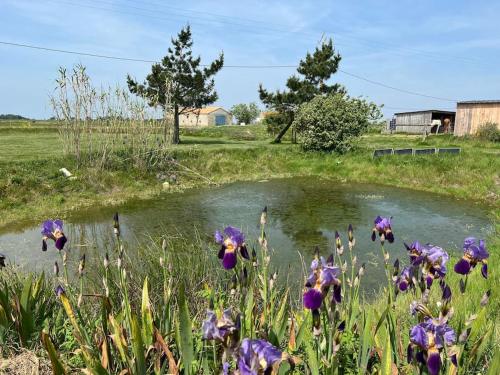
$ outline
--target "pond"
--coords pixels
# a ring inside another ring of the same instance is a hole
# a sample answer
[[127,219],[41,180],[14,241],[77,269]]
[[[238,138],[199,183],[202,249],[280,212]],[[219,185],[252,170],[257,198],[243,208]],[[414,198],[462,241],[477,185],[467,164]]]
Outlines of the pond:
[[[351,222],[355,228],[356,246],[355,251],[359,264],[366,263],[365,289],[378,289],[378,282],[383,276],[379,244],[370,240],[373,219],[378,215],[393,217],[393,229],[396,239],[394,243],[387,246],[393,260],[398,256],[405,265],[408,258],[402,241],[409,243],[417,239],[423,243],[430,242],[456,254],[460,253],[463,240],[468,235],[486,238],[493,227],[487,217],[488,208],[473,203],[433,194],[375,185],[345,184],[314,178],[295,178],[253,182],[239,182],[216,188],[193,189],[182,193],[165,194],[156,199],[147,201],[133,201],[119,207],[92,209],[70,215],[65,221],[66,232],[70,240],[70,249],[86,250],[87,256],[92,256],[92,251],[102,251],[103,243],[100,239],[112,236],[112,216],[115,211],[119,211],[123,235],[129,241],[138,241],[145,237],[176,233],[199,233],[204,240],[211,241],[214,230],[230,225],[242,228],[249,238],[254,240],[258,237],[260,213],[264,206],[268,205],[269,221],[267,230],[269,247],[273,249],[272,263],[285,274],[289,268],[297,272],[297,278],[301,278],[300,252],[308,264],[317,245],[325,256],[334,248],[334,234],[337,229],[346,243],[346,228]],[[16,232],[0,233],[0,252],[6,255],[8,260],[30,270],[51,270],[54,263],[59,257],[52,245],[46,253],[41,251],[40,229],[36,226],[22,229]],[[213,250],[216,257],[216,246]]]

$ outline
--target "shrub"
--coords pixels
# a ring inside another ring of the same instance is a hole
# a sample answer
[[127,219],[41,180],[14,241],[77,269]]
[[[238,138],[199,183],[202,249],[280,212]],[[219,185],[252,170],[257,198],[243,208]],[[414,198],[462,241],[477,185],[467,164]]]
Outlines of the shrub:
[[290,121],[288,113],[284,112],[274,112],[267,114],[262,123],[266,126],[268,134],[272,136],[276,136],[280,132],[284,125]]
[[487,122],[481,126],[478,130],[477,134],[476,134],[478,138],[489,141],[494,142],[500,142],[500,133],[499,126],[497,123],[491,122]]
[[353,98],[340,94],[325,96],[318,96],[309,102],[301,105],[295,117],[293,124],[297,132],[299,142],[302,146],[304,150],[317,151],[336,151],[342,153],[348,151],[352,146],[352,141],[368,129],[371,120],[379,119],[381,115],[378,107],[374,104],[358,98]]

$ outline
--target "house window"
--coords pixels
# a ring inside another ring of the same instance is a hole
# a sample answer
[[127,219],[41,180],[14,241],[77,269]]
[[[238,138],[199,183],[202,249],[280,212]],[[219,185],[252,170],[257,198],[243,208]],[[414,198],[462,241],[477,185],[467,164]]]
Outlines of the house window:
[[225,125],[226,123],[226,116],[224,115],[216,115],[215,118],[215,124],[218,125]]

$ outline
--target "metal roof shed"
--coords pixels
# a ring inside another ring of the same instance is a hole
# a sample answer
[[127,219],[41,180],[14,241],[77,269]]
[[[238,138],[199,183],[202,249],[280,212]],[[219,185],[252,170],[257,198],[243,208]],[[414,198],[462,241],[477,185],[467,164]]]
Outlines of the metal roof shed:
[[424,110],[420,111],[404,112],[395,113],[396,126],[395,127],[395,132],[415,134],[432,133],[452,132],[453,130],[455,119],[455,112],[451,111],[435,110]]

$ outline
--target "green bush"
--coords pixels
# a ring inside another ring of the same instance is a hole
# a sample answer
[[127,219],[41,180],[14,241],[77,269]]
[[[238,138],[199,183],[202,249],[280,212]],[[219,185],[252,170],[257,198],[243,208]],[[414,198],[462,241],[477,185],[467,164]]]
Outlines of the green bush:
[[291,121],[289,114],[285,113],[278,112],[274,112],[267,114],[262,123],[266,126],[268,134],[272,136],[276,136],[281,130],[285,125]]
[[492,122],[488,122],[480,126],[480,127],[477,133],[477,137],[481,139],[493,142],[500,142],[500,134],[499,125],[496,123]]
[[380,109],[374,104],[358,98],[352,98],[348,96],[340,94],[325,96],[318,96],[309,102],[302,105],[296,115],[293,124],[297,132],[299,142],[302,146],[304,150],[317,151],[335,151],[343,153],[349,150],[352,146],[352,141],[368,129],[371,121],[381,118]]

